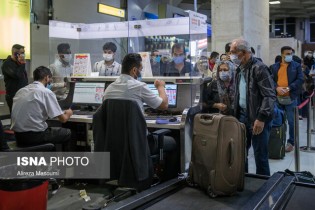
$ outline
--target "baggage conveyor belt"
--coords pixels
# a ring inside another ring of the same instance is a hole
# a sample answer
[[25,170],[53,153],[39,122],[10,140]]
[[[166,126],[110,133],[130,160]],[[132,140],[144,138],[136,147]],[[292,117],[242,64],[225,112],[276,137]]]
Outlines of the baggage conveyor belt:
[[[294,182],[294,176],[285,176],[284,173],[275,173],[270,177],[254,175],[255,174],[246,174],[245,179],[245,187],[243,191],[238,193],[234,196],[230,196],[211,198],[202,190],[187,186],[186,181],[182,179],[173,179],[119,201],[110,203],[106,208],[104,206],[104,194],[109,189],[100,189],[91,191],[87,187],[86,189],[91,197],[91,201],[86,202],[78,197],[77,192],[70,188],[63,188],[50,199],[48,203],[48,210],[54,210],[65,209],[70,210],[74,209],[76,210],[80,209],[87,204],[96,204],[103,207],[101,208],[108,210],[119,209],[137,209],[160,210],[167,209],[178,210],[227,209],[240,209],[244,210],[257,209],[292,209],[315,210],[315,185]],[[92,210],[94,208],[87,208]],[[100,185],[98,188],[102,188]]]
[[180,180],[174,179],[162,184],[158,190],[152,188],[117,203],[110,204],[106,209],[138,209],[161,210],[165,209],[180,210],[223,209],[239,209],[246,204],[248,200],[266,181],[269,177],[246,175],[245,180],[245,187],[244,191],[238,193],[234,196],[211,198],[202,190],[187,186],[185,180]]

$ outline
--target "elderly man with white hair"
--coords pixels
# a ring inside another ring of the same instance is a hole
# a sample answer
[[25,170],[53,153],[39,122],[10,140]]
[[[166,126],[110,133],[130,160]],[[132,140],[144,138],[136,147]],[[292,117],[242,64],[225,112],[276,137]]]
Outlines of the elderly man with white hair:
[[[276,98],[274,83],[269,69],[266,65],[251,55],[251,47],[248,42],[242,39],[236,39],[232,41],[230,51],[230,57],[232,62],[238,65],[235,77],[235,90],[234,109],[235,115],[240,121],[246,125],[247,137],[247,152],[251,145],[253,145],[256,167],[256,174],[270,175],[270,171],[268,159],[268,144],[271,126],[272,117]],[[246,160],[246,171],[248,171],[248,165]]]

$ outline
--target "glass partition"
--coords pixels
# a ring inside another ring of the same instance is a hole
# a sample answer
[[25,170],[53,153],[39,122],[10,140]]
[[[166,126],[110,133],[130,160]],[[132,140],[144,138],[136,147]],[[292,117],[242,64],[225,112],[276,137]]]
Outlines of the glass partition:
[[[62,99],[66,98],[67,94],[66,88],[60,86],[64,85],[65,78],[72,76],[116,76],[120,74],[121,68],[120,64],[123,58],[127,53],[128,22],[98,23],[91,24],[71,23],[56,21],[50,21],[49,26],[49,44],[50,50],[49,54],[50,68],[53,74],[53,84],[52,89],[56,94],[58,99]],[[113,59],[105,60],[108,56]]]

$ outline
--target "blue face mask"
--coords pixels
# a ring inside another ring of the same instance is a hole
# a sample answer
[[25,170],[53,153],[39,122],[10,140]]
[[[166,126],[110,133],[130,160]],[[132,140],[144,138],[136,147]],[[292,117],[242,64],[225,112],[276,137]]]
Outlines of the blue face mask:
[[160,56],[156,56],[155,58],[155,62],[159,63],[161,59],[161,57]]
[[240,65],[241,61],[241,60],[237,58],[239,57],[235,54],[231,54],[230,57],[231,60],[234,64],[239,65]]
[[222,81],[228,81],[230,78],[230,73],[227,71],[221,71],[220,73],[219,71],[219,76]]
[[52,84],[50,83],[49,82],[46,86],[47,89],[51,90],[52,88]]
[[285,55],[285,59],[284,57],[285,62],[289,63],[290,62],[292,61],[292,57],[294,56],[290,55]]
[[183,55],[181,56],[173,57],[173,60],[175,64],[178,64],[183,63],[185,57]]

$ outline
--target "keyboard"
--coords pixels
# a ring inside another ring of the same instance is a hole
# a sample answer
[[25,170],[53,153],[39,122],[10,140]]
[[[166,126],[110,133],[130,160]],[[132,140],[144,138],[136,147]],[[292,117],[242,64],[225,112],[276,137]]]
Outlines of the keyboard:
[[174,118],[174,116],[170,115],[147,115],[143,118],[145,118],[145,120],[155,120],[159,119],[164,120],[168,120]]
[[73,114],[76,115],[94,115],[95,113],[95,111],[91,111],[79,110],[73,110]]

